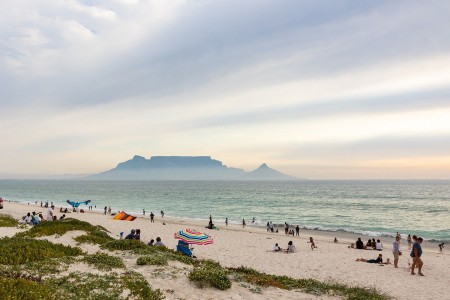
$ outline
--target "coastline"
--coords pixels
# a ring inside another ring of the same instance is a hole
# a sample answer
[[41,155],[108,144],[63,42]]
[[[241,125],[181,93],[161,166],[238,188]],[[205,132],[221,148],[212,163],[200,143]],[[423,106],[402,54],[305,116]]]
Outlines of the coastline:
[[[335,236],[340,241],[346,242],[347,244],[354,243],[360,236],[364,243],[373,238],[383,240],[395,239],[395,234],[391,233],[379,234],[381,233],[370,234],[366,231],[361,230],[361,233],[341,229],[333,230],[310,228],[311,226],[300,227],[300,235],[317,236],[323,237],[324,240],[334,240]],[[186,223],[198,226],[206,226],[208,223],[208,218],[201,219],[197,218],[184,217],[173,216],[165,214],[164,220],[170,220],[174,222]],[[437,250],[440,243],[450,244],[450,241],[446,240],[441,240],[429,239],[423,236],[424,240],[422,247],[431,250]],[[225,224],[224,220],[222,220],[214,224],[220,227],[229,228],[232,230],[240,230],[243,226],[237,222],[229,221],[228,227]],[[266,232],[266,226],[261,224],[249,224],[249,219],[246,226],[247,229],[253,228],[254,231]],[[3,201],[9,201],[21,205],[45,209],[38,204],[30,203],[29,205],[27,201],[6,200]],[[142,219],[149,219],[149,212],[146,212],[145,216],[138,212],[125,210],[127,213]],[[274,230],[278,229],[279,233],[277,234],[284,236],[284,225],[280,224],[274,224]],[[85,213],[99,214],[103,215],[103,209],[97,208],[91,210],[85,210]],[[414,231],[410,233],[400,232],[403,241],[406,243],[406,238],[408,234],[415,235]],[[67,205],[55,205],[55,209],[68,207],[70,211],[72,206],[65,204]],[[161,218],[159,212],[155,212],[155,219]],[[293,230],[295,224],[290,226]],[[117,213],[121,209],[117,211],[112,211]],[[277,233],[268,233],[272,235]],[[79,208],[87,208],[82,206]]]
[[[355,262],[357,258],[373,258],[380,253],[376,251],[349,249],[348,245],[356,240],[359,235],[342,232],[329,232],[313,230],[300,230],[300,237],[285,236],[284,232],[274,233],[267,233],[265,228],[249,225],[245,227],[233,224],[216,224],[220,230],[210,230],[205,228],[206,222],[189,219],[155,216],[155,223],[150,223],[149,217],[139,217],[132,222],[114,220],[98,211],[86,211],[86,213],[72,213],[65,215],[89,222],[93,224],[103,226],[111,232],[111,236],[118,238],[120,232],[128,233],[131,229],[141,228],[141,239],[146,242],[159,236],[168,247],[173,249],[177,244],[172,235],[176,231],[187,228],[195,228],[214,237],[216,243],[206,246],[197,246],[193,252],[197,257],[217,261],[227,267],[236,267],[245,266],[270,274],[290,276],[296,278],[310,278],[335,281],[357,286],[373,287],[397,299],[408,299],[412,297],[427,299],[445,298],[450,292],[448,284],[450,276],[446,268],[450,262],[450,255],[446,248],[440,253],[434,243],[423,242],[425,277],[411,276],[408,267],[409,257],[405,240],[401,240],[401,248],[404,253],[400,260],[398,270],[391,265],[381,268],[377,265]],[[7,203],[0,213],[9,214],[18,219],[28,212],[37,211],[42,207],[29,204]],[[271,250],[276,242],[285,249],[291,239],[296,246],[298,252],[290,254],[275,253]],[[392,259],[392,239],[382,238],[384,246],[383,257]],[[314,239],[318,248],[312,251],[307,241],[311,235]],[[2,235],[13,235],[13,231],[2,230]],[[270,298],[269,294],[263,294],[258,299]],[[338,239],[339,243],[333,243],[334,237]],[[56,215],[61,215],[57,207]]]

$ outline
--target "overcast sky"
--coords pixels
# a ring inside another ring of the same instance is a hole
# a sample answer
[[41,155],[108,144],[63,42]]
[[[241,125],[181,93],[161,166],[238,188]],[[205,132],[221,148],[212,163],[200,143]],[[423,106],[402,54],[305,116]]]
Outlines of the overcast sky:
[[0,178],[38,178],[63,174],[89,174],[107,170],[137,154],[148,158],[154,155],[209,155],[229,166],[253,170],[264,162],[276,169],[298,177],[324,179],[415,178],[450,178],[450,1],[243,1],[52,0],[0,1]]

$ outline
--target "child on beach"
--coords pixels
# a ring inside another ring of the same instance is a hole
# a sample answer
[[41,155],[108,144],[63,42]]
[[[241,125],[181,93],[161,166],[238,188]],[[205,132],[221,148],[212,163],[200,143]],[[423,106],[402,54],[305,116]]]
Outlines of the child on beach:
[[311,241],[307,242],[311,244],[311,248],[313,251],[315,247],[316,249],[317,247],[314,242],[313,239],[313,237],[310,237],[310,240]]
[[274,251],[277,252],[282,251],[282,250],[281,246],[280,248],[277,242],[274,247]]

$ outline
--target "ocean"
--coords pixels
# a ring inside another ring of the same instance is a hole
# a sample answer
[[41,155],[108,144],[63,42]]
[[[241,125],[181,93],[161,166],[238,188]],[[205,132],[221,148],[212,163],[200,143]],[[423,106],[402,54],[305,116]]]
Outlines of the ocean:
[[162,209],[167,216],[205,220],[205,224],[211,214],[216,224],[223,223],[227,216],[230,223],[241,223],[244,218],[249,225],[255,217],[254,225],[265,226],[268,221],[278,224],[299,224],[301,228],[359,233],[371,236],[394,236],[397,231],[405,235],[409,233],[423,236],[426,240],[450,242],[450,181],[342,181],[314,180],[277,182],[231,181],[125,181],[39,180],[0,180],[0,197],[12,201],[30,203],[45,201],[53,202],[57,206],[68,206],[65,200],[82,201],[90,199],[99,211],[105,206],[111,206],[113,211],[123,210],[141,217],[144,208],[147,216],[152,210],[157,217]]

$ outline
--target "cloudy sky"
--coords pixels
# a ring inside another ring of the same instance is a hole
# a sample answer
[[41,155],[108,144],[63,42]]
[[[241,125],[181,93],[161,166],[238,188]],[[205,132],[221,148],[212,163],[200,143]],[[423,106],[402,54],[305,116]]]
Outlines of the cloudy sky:
[[323,179],[372,178],[450,178],[450,12],[450,1],[295,1],[119,0],[16,0],[0,2],[0,178],[39,178],[64,174],[88,174],[107,170],[137,154],[148,158],[153,155],[209,155],[227,165],[251,170],[263,163],[286,173],[300,177]]

